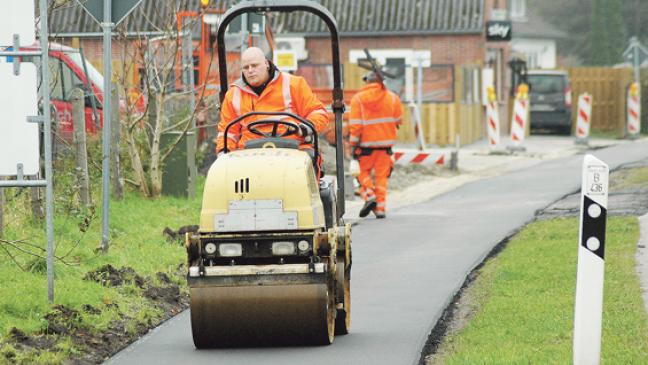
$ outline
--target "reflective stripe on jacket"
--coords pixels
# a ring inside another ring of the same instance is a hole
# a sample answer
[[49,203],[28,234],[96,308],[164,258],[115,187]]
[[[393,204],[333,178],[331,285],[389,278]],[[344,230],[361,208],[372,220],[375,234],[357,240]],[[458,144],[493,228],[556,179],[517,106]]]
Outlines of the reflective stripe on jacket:
[[[313,93],[304,78],[277,71],[274,77],[259,96],[241,79],[233,83],[227,92],[221,107],[221,114],[218,126],[217,153],[224,149],[224,131],[227,125],[236,118],[252,111],[266,111],[271,112],[286,111],[297,115],[312,122],[318,133],[325,129],[328,124],[328,115],[324,106]],[[244,127],[253,121],[265,119],[286,119],[286,117],[252,116],[229,128],[228,133],[228,151],[243,147],[247,140],[261,138],[261,137],[250,132]],[[262,126],[257,127],[258,131],[268,132],[272,131],[272,126]],[[292,135],[284,138],[296,139],[303,143],[303,138],[296,135]],[[278,131],[279,135],[286,130],[286,126],[279,126]]]
[[350,132],[350,143],[352,146],[369,147],[391,147],[396,140],[397,126],[401,124],[402,112],[402,107],[400,99],[396,94],[388,90],[378,83],[369,83],[362,88],[351,100],[351,106],[349,122]]

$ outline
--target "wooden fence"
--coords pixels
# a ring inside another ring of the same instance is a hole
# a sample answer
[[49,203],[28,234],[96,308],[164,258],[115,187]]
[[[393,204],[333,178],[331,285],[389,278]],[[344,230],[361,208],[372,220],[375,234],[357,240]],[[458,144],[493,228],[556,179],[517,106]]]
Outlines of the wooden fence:
[[626,91],[628,86],[632,80],[632,70],[628,68],[578,67],[580,68],[571,68],[568,70],[572,88],[573,102],[572,117],[574,125],[577,114],[577,106],[578,96],[582,93],[587,92],[593,96],[592,115],[592,120],[591,129],[601,131],[613,131],[620,137],[624,136],[626,121]]
[[[422,128],[426,144],[439,146],[454,145],[458,135],[462,145],[471,143],[482,138],[484,133],[483,110],[480,100],[480,82],[481,68],[476,65],[454,66],[454,97],[452,102],[442,103],[424,103],[422,109]],[[345,95],[349,90],[353,93],[364,85],[362,77],[367,71],[354,64],[344,64],[344,83]],[[416,137],[411,122],[411,115],[407,105],[403,105],[405,111],[403,120],[403,124],[398,133],[398,142],[409,143],[416,143]]]

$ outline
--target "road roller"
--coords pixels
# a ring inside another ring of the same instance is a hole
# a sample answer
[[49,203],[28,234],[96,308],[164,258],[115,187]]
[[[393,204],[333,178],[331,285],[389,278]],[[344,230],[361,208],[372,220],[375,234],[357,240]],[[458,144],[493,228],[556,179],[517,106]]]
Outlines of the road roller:
[[[262,119],[241,126],[261,136],[248,142],[244,148],[231,151],[225,143],[223,152],[209,169],[205,184],[198,232],[186,234],[192,335],[196,348],[284,345],[327,345],[332,343],[335,335],[346,335],[350,330],[351,226],[343,221],[344,201],[342,127],[343,100],[342,96],[337,26],[330,12],[319,4],[309,1],[244,1],[231,8],[222,16],[217,35],[221,103],[228,87],[224,33],[230,21],[237,16],[246,13],[306,11],[319,16],[328,26],[331,34],[334,87],[332,108],[335,118],[336,141],[335,145],[336,175],[319,177],[315,174],[320,151],[316,130],[309,121],[287,112],[251,112],[236,118],[224,130],[225,135],[230,127],[252,116],[264,115]],[[311,148],[300,149],[298,141],[281,137],[297,132],[299,126],[295,120],[312,130]]]

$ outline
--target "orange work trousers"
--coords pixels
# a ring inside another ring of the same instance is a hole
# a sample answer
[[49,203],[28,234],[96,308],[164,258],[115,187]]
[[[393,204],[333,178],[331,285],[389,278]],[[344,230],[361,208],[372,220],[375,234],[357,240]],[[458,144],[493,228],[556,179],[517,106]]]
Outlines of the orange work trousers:
[[[391,156],[386,149],[374,149],[369,155],[359,156],[360,173],[358,179],[361,186],[360,192],[362,198],[366,201],[375,198],[377,203],[375,212],[385,212],[388,182],[389,177],[393,166],[393,162]],[[372,172],[375,180],[372,177]]]

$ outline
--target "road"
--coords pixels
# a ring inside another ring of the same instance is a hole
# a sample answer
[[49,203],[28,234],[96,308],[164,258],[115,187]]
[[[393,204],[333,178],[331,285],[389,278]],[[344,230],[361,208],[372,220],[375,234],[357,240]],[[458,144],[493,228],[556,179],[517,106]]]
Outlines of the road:
[[[373,364],[418,364],[424,343],[438,319],[464,281],[468,273],[486,257],[493,247],[533,218],[535,211],[580,188],[582,156],[572,156],[543,163],[530,168],[474,182],[428,201],[391,211],[385,221],[369,219],[354,227],[353,236],[354,263],[352,277],[352,323],[351,334],[337,338],[332,346],[322,347],[264,348],[209,350],[195,350],[191,338],[188,312],[182,313],[109,360],[107,364],[180,364],[206,362],[213,364]],[[621,164],[648,158],[648,141],[643,140],[596,151],[594,155],[608,163],[612,169]]]

